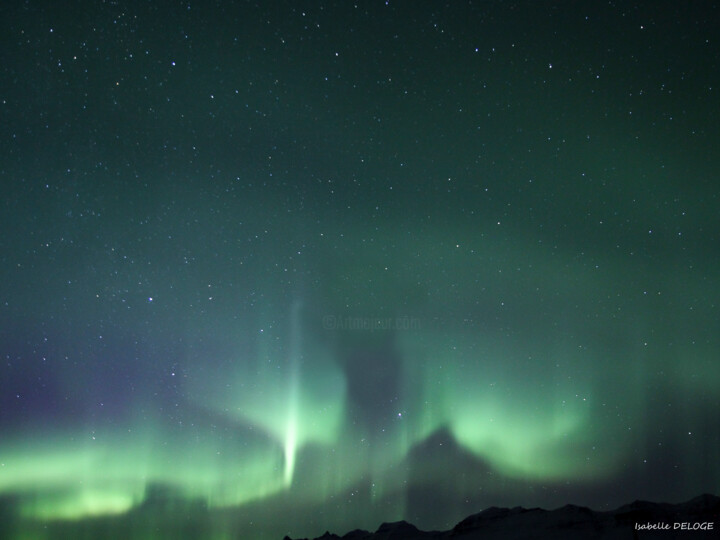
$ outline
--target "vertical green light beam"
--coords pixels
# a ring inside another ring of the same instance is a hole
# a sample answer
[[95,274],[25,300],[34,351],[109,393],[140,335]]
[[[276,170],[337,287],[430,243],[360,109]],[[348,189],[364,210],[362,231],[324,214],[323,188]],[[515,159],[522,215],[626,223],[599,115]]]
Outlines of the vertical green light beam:
[[285,458],[284,479],[285,486],[289,488],[292,484],[297,446],[297,437],[299,394],[299,371],[302,354],[302,347],[300,321],[300,314],[302,306],[302,301],[295,301],[291,308],[290,349],[289,354],[290,370],[288,400],[288,417],[285,430],[284,443],[284,454]]

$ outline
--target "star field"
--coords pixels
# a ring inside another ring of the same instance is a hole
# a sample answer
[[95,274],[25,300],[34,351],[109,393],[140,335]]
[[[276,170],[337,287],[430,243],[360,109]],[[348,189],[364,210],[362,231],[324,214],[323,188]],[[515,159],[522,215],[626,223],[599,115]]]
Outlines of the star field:
[[720,54],[717,6],[670,2],[581,4],[470,2],[415,4],[396,2],[172,2],[165,5],[121,1],[77,4],[15,2],[1,9],[0,31],[0,536],[11,538],[92,535],[107,537],[270,538],[317,536],[328,530],[376,529],[381,522],[405,519],[424,529],[443,529],[488,506],[558,507],[570,503],[605,510],[640,498],[673,503],[720,490],[719,238]]

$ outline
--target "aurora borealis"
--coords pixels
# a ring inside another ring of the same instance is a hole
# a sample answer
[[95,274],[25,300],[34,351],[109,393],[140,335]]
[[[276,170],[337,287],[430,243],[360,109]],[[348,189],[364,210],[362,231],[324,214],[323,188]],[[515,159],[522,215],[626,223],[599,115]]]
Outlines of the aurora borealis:
[[491,505],[556,507],[570,503],[604,510],[637,499],[677,503],[703,493],[720,493],[720,51],[718,10],[710,3],[504,2],[86,2],[29,2],[9,2],[0,16],[0,223],[0,536],[11,538],[183,538],[271,538],[316,536],[405,519],[424,529],[441,529]]

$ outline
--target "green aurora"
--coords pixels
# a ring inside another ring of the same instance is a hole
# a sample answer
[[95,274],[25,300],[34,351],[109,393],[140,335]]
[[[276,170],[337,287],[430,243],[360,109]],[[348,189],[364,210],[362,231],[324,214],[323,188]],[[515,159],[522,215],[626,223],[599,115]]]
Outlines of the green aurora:
[[720,305],[718,47],[715,9],[664,2],[636,6],[468,3],[419,7],[392,2],[297,4],[183,3],[163,8],[122,2],[73,8],[33,3],[3,8],[0,107],[0,224],[0,538],[271,538],[315,536],[404,519],[426,529],[443,529],[488,506],[557,507],[569,503],[605,510],[640,498],[673,503],[720,490]]

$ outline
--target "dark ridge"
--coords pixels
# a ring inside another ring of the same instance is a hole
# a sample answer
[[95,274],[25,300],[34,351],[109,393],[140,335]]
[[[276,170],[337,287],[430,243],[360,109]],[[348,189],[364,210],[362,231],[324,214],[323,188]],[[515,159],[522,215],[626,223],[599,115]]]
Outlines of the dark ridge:
[[[589,508],[570,504],[551,511],[538,508],[526,509],[522,507],[506,508],[491,507],[465,518],[449,531],[421,531],[411,524],[404,521],[383,524],[373,533],[362,530],[355,530],[341,537],[328,532],[314,540],[425,540],[429,539],[526,540],[562,540],[587,539],[612,540],[661,537],[665,540],[685,538],[691,533],[695,539],[717,538],[720,530],[720,497],[709,494],[704,494],[683,503],[673,504],[637,501],[606,512],[595,511]],[[286,536],[284,540],[293,540]]]

